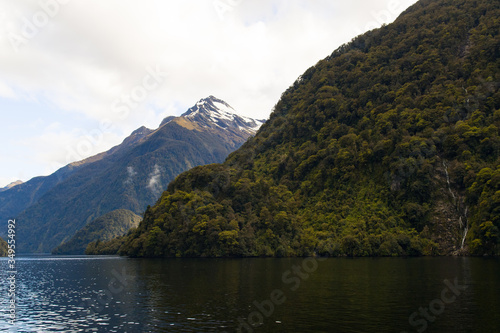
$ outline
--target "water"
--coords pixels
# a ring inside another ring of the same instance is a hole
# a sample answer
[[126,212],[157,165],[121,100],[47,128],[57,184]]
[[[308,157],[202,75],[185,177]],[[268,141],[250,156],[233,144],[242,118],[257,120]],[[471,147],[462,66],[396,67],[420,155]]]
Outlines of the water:
[[[500,260],[496,258],[425,258],[329,259],[322,261],[300,258],[282,259],[131,259],[118,257],[54,256],[17,257],[17,288],[16,321],[14,327],[8,323],[7,262],[5,258],[0,259],[0,331],[25,332],[236,332],[239,328],[242,332],[418,332],[500,332]],[[426,314],[418,314],[419,308],[430,308]],[[413,326],[408,322],[414,312]],[[454,293],[449,285],[456,284]]]

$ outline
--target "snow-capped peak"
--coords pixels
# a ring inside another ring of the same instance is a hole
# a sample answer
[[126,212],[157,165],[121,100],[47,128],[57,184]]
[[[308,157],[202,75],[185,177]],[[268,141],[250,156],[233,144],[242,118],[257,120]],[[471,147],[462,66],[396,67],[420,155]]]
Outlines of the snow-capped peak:
[[236,112],[229,104],[213,96],[208,97],[200,100],[195,105],[181,116],[193,121],[195,121],[204,127],[211,127],[216,126],[225,129],[233,128],[254,135],[260,127],[265,121],[259,120],[255,120],[251,118],[239,115]]

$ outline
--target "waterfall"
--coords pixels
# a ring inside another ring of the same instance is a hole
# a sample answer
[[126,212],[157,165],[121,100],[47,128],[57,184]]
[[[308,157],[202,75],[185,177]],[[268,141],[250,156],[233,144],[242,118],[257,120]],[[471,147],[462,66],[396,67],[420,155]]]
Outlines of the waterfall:
[[448,189],[453,198],[455,203],[456,203],[456,198],[451,188],[451,185],[449,176],[446,163],[443,159],[443,166],[445,171],[447,183],[448,185]]
[[[453,199],[454,204],[456,209],[460,216],[458,221],[459,223],[460,229],[463,229],[463,235],[461,243],[461,249],[465,248],[464,247],[466,237],[469,229],[468,228],[468,220],[467,218],[468,208],[466,205],[463,215],[460,208],[461,204],[460,200],[457,200],[457,198],[452,190],[448,171],[446,161],[442,160],[444,161],[442,163],[445,171],[448,188],[449,191]],[[465,226],[464,228],[464,224],[463,220],[466,221],[465,222]]]
[[[464,231],[461,244],[461,249],[465,248],[464,247],[464,243],[469,229],[468,228],[468,223],[467,216],[468,208],[466,205],[464,213],[465,218],[465,222],[466,222]],[[462,228],[462,223],[460,223],[460,225]],[[460,218],[460,222],[461,222],[461,216]]]
[[464,243],[468,232],[468,228],[467,226],[464,230],[464,232],[461,245],[461,249],[465,248],[464,247]]

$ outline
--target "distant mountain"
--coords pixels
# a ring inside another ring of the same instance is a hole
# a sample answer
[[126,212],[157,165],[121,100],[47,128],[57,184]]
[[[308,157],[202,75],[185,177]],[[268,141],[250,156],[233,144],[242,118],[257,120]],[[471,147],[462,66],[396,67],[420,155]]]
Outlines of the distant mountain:
[[[0,221],[7,221],[14,218],[30,206],[34,204],[50,190],[67,179],[75,172],[85,166],[109,157],[134,145],[140,140],[152,132],[150,130],[142,127],[135,131],[119,145],[107,151],[85,159],[71,163],[61,168],[49,176],[44,176],[36,177],[24,183],[19,181],[5,187],[3,191],[0,191]],[[7,228],[0,228],[0,236],[5,236]],[[7,222],[0,222],[0,224]]]
[[[9,188],[4,188],[0,193],[0,220],[5,221],[13,218],[36,201],[59,182],[71,174],[77,167],[69,165],[46,177],[36,177],[25,183]],[[3,234],[4,230],[0,230],[0,235]]]
[[0,192],[2,192],[10,189],[18,185],[19,185],[24,183],[20,180],[16,180],[18,181],[13,182],[2,188],[0,188]]
[[[148,205],[155,202],[167,186],[179,173],[199,165],[221,162],[255,133],[262,122],[237,115],[231,107],[221,100],[211,96],[201,100],[181,117],[170,117],[163,121],[159,129],[153,130],[142,127],[135,131],[118,146],[87,160],[67,166],[50,176],[28,182],[29,187],[25,192],[10,196],[10,192],[23,185],[1,193],[9,198],[8,205],[18,209],[26,207],[22,212],[8,216],[17,216],[18,228],[16,236],[24,241],[19,243],[17,250],[21,252],[48,252],[69,239],[86,224],[100,216],[117,209],[127,209],[137,214],[142,214]],[[31,195],[31,200],[25,199],[22,195]],[[43,191],[35,190],[44,186]]]
[[310,68],[283,94],[266,124],[222,164],[194,168],[178,176],[156,204],[145,212],[143,220],[137,229],[121,239],[120,253],[137,257],[220,256],[406,256],[463,254],[500,255],[500,0],[421,0],[409,8],[393,23],[359,36]]
[[108,213],[92,221],[81,229],[68,241],[60,245],[53,250],[51,254],[84,254],[88,244],[94,241],[107,241],[119,236],[126,234],[131,228],[137,227],[142,218],[129,210],[119,209]]

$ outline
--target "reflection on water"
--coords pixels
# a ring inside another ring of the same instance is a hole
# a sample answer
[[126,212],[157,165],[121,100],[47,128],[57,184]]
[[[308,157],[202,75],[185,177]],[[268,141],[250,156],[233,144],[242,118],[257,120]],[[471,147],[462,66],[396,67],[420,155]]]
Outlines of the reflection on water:
[[[7,273],[7,259],[0,259],[0,331],[27,332],[237,332],[335,332],[414,332],[425,327],[425,332],[500,332],[500,260],[484,258],[428,258],[330,259],[322,261],[300,259],[130,259],[118,257],[56,256],[17,257],[17,316],[15,328],[8,324]],[[446,279],[468,287],[450,302],[440,302]],[[435,307],[428,318],[417,312],[431,306]],[[409,321],[410,316],[416,312],[412,326]]]

